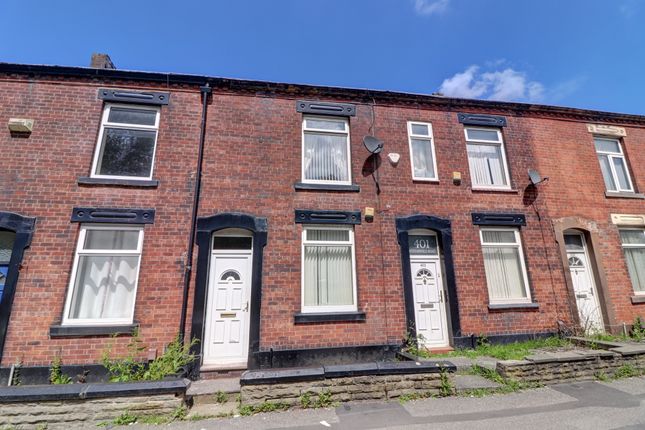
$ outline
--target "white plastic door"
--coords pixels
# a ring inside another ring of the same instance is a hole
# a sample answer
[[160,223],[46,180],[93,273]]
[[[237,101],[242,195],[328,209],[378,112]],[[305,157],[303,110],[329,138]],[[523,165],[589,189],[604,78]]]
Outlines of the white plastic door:
[[439,260],[411,260],[411,269],[416,319],[415,326],[420,345],[430,348],[445,347],[449,345],[447,329],[447,318]]
[[251,280],[251,256],[221,253],[212,253],[207,306],[206,324],[204,338],[204,350],[203,364],[215,367],[245,367],[248,359],[249,307]]

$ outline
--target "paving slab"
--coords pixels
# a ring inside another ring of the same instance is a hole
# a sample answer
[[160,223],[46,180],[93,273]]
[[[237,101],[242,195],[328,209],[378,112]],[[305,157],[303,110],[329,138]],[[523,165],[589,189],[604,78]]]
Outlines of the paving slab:
[[616,352],[624,356],[641,354],[645,354],[645,345],[627,345],[616,348],[612,348],[611,351]]
[[483,356],[485,357],[479,357],[475,359],[473,364],[480,366],[489,370],[495,371],[497,367],[498,360],[496,358]]
[[496,389],[501,387],[501,384],[498,383],[477,375],[455,375],[455,379],[454,381],[455,387],[458,393],[477,389]]
[[189,387],[186,393],[189,396],[195,396],[213,394],[220,392],[227,393],[240,393],[240,387],[239,378],[222,378],[220,379],[193,381]]
[[461,371],[468,370],[472,367],[473,362],[474,361],[466,357],[450,357],[449,360],[452,364],[454,364],[457,370],[457,371]]

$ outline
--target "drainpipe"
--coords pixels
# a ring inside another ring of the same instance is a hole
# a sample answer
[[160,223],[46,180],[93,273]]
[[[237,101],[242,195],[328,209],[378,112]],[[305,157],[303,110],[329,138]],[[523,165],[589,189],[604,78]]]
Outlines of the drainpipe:
[[183,294],[181,311],[179,333],[179,339],[182,344],[184,342],[190,281],[192,272],[193,255],[199,204],[199,200],[201,185],[205,135],[206,129],[206,122],[208,102],[208,97],[212,90],[207,82],[205,86],[200,87],[203,105],[202,110],[200,134],[196,175],[195,180],[190,230],[188,242],[186,263],[184,273],[184,277]]

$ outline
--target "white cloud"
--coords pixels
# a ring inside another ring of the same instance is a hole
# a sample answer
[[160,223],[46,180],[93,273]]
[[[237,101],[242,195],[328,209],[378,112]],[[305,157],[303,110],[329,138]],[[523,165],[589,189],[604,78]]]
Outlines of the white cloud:
[[503,101],[524,101],[535,102],[543,99],[545,92],[544,85],[536,81],[530,81],[525,73],[508,67],[503,70],[480,72],[480,66],[472,65],[464,71],[444,80],[439,91],[446,96],[464,98],[480,98]]
[[427,15],[438,14],[444,12],[447,8],[449,4],[450,0],[414,0],[414,8],[417,14],[423,15]]

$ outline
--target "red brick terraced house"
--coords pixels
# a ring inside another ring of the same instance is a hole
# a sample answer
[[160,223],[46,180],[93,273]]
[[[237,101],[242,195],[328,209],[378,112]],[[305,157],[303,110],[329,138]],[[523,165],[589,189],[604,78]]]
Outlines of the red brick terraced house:
[[645,312],[645,117],[551,106],[460,99],[392,92],[239,80],[189,75],[2,63],[0,69],[0,149],[4,160],[0,175],[0,361],[5,384],[11,365],[42,370],[58,355],[65,365],[95,366],[108,346],[120,355],[136,330],[148,349],[146,359],[160,353],[177,334],[197,340],[194,376],[212,371],[366,361],[392,356],[408,337],[433,350],[472,345],[480,335],[501,342],[551,334],[566,327],[619,333]]

